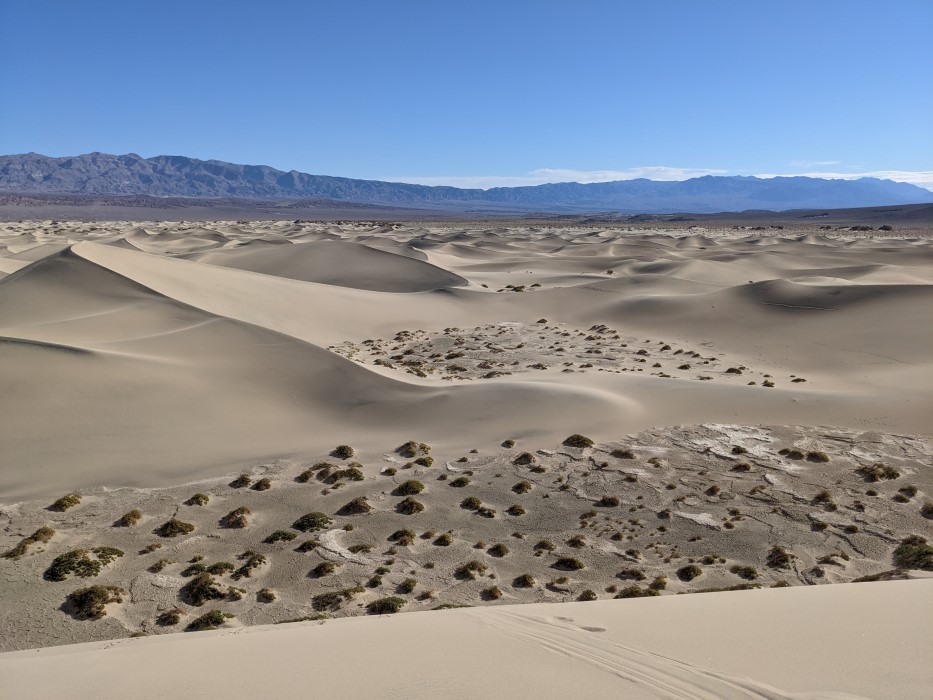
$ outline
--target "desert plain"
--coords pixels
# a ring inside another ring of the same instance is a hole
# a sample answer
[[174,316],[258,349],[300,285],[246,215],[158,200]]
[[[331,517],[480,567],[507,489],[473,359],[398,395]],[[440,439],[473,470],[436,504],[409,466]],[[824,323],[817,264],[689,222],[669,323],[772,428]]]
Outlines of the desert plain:
[[[933,402],[933,244],[927,230],[598,225],[560,222],[13,221],[0,224],[0,653],[0,675],[16,697],[45,697],[77,677],[91,697],[152,696],[179,686],[236,697],[302,697],[312,683],[328,697],[460,697],[575,694],[579,697],[927,697],[932,683]],[[360,663],[377,669],[382,687],[351,677]],[[235,672],[251,664],[265,670],[262,685]]]

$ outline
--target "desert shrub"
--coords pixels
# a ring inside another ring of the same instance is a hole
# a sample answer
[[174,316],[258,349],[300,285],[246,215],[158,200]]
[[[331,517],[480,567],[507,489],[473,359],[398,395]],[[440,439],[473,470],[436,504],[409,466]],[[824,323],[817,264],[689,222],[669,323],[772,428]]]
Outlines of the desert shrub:
[[355,452],[353,448],[347,445],[338,445],[330,454],[335,457],[342,459],[348,459],[354,456]]
[[579,601],[594,601],[598,599],[598,597],[596,593],[590,589],[586,589],[580,593],[577,599]]
[[449,485],[456,488],[461,488],[466,486],[470,484],[470,479],[464,476],[460,476],[450,482]]
[[482,503],[478,497],[471,496],[467,498],[460,502],[460,507],[464,509],[471,510],[475,511],[482,507]]
[[366,544],[360,543],[348,547],[348,551],[352,553],[367,553],[371,552],[373,548],[373,544]]
[[491,556],[499,557],[503,557],[511,553],[507,545],[499,543],[490,547],[487,551]]
[[524,480],[517,483],[512,487],[512,491],[518,494],[524,494],[530,492],[534,486],[528,481]]
[[115,522],[115,526],[124,527],[130,527],[135,525],[142,519],[142,513],[137,509],[133,509],[122,516]]
[[881,463],[876,463],[869,466],[862,466],[855,470],[857,474],[861,476],[866,482],[877,482],[883,480],[892,480],[900,477],[900,473],[896,468],[885,465]]
[[181,608],[177,607],[164,612],[157,616],[156,623],[160,626],[173,626],[178,624],[183,616],[187,613]]
[[815,504],[822,505],[831,506],[835,505],[834,499],[829,491],[823,490],[815,495],[811,501]]
[[[42,575],[46,581],[62,581],[67,579],[69,575],[85,578],[97,576],[105,565],[109,564],[118,557],[122,557],[125,553],[118,549],[107,547],[99,547],[91,550],[81,549],[72,550],[56,557]],[[95,558],[90,557],[93,552]]]
[[238,556],[238,559],[244,562],[232,575],[233,580],[239,580],[243,578],[250,578],[254,570],[266,563],[266,558],[262,555],[252,551],[248,551]]
[[439,546],[450,546],[453,542],[453,537],[448,533],[443,533],[436,538],[433,542],[434,545]]
[[193,563],[180,572],[180,575],[187,578],[207,571],[207,567],[200,563]]
[[200,492],[194,494],[185,501],[185,505],[192,506],[203,506],[207,504],[210,499],[208,495]]
[[335,563],[329,561],[325,561],[320,563],[312,569],[310,573],[313,578],[320,578],[329,575],[335,572],[337,567]]
[[208,574],[220,576],[233,572],[235,569],[234,565],[228,562],[221,561],[210,565],[205,569]]
[[660,575],[653,579],[649,586],[652,590],[665,590],[667,586],[667,582],[668,580],[666,576]]
[[894,551],[893,560],[896,566],[907,569],[918,569],[928,571],[933,571],[933,546],[929,545],[924,537],[917,535],[911,535],[903,540]]
[[194,525],[172,518],[154,530],[155,534],[167,538],[173,538],[179,535],[188,534],[194,531]]
[[578,434],[572,434],[565,439],[562,443],[565,446],[577,448],[589,448],[594,446],[593,440],[585,436]]
[[399,502],[395,509],[398,514],[411,515],[425,511],[425,506],[420,502],[411,497],[407,497]]
[[59,498],[48,507],[48,510],[59,512],[64,512],[77,505],[81,502],[81,496],[76,493],[69,493]]
[[739,446],[734,446],[730,452],[735,455],[744,454],[748,453],[747,447]]
[[212,610],[196,618],[189,623],[186,628],[189,631],[199,631],[212,630],[217,628],[224,624],[231,615],[222,613],[218,610]]
[[535,550],[544,551],[552,551],[556,549],[557,545],[551,541],[546,539],[542,539],[534,547]]
[[464,579],[475,579],[479,575],[485,574],[488,568],[485,564],[477,560],[472,560],[457,568],[454,573],[457,578]]
[[56,532],[50,527],[41,527],[31,535],[23,539],[15,546],[2,554],[3,558],[17,560],[24,556],[28,550],[33,544],[49,542]]
[[407,496],[417,495],[423,491],[425,487],[422,482],[415,480],[408,480],[399,485],[395,490],[396,495]]
[[424,443],[418,443],[412,440],[410,440],[396,448],[396,453],[405,458],[410,459],[414,458],[420,454],[426,454],[430,451],[431,447]]
[[298,536],[294,533],[282,530],[276,530],[265,538],[262,542],[269,544],[273,544],[282,541],[294,541]]
[[274,602],[277,598],[276,594],[270,588],[264,588],[257,592],[257,600],[262,603],[269,603]]
[[397,613],[407,602],[404,598],[392,596],[370,602],[366,607],[368,612],[376,615]]
[[533,464],[538,460],[532,453],[528,452],[523,452],[516,457],[512,460],[513,465],[520,466],[525,466]]
[[152,573],[159,573],[167,566],[174,563],[171,559],[164,558],[155,562],[149,566],[147,570]]
[[186,600],[191,604],[198,607],[202,606],[206,601],[224,598],[225,594],[211,575],[205,572],[200,572],[181,588],[181,592]]
[[825,452],[819,451],[808,451],[806,455],[806,459],[811,462],[824,463],[831,461],[829,457]]
[[920,514],[925,518],[929,519],[933,519],[933,502],[926,501],[921,507],[920,510]]
[[434,458],[429,456],[424,456],[415,459],[414,462],[418,465],[427,468],[433,466]]
[[623,580],[632,580],[641,581],[646,579],[646,575],[642,570],[635,568],[629,568],[621,570],[617,575],[617,577]]
[[475,511],[479,515],[486,518],[495,518],[496,514],[496,510],[486,506],[482,506]]
[[526,509],[522,505],[518,504],[512,504],[506,511],[509,515],[514,516],[521,516],[526,514]]
[[242,529],[247,527],[248,523],[248,517],[251,513],[250,509],[244,507],[240,507],[233,510],[221,518],[219,522],[222,527],[233,529]]
[[636,583],[622,589],[622,590],[613,597],[619,599],[659,596],[660,594],[658,590],[650,587],[644,588],[640,587]]
[[300,531],[305,532],[315,531],[323,529],[330,525],[333,521],[327,516],[320,512],[312,512],[302,516],[293,523],[292,527]]
[[235,479],[228,485],[233,488],[244,488],[248,486],[252,483],[252,479],[249,475],[244,473],[240,475]]
[[688,565],[677,569],[676,574],[679,579],[685,582],[691,581],[704,573],[701,568],[695,565]]
[[502,447],[509,449],[514,447],[516,443],[516,441],[512,439],[505,439],[501,444]]
[[803,452],[797,449],[783,448],[777,453],[789,459],[795,460],[799,460],[804,459],[805,456]]
[[343,516],[362,514],[370,512],[372,508],[365,497],[357,497],[342,506],[337,512],[338,515],[345,515]]
[[530,574],[526,573],[518,576],[512,580],[512,586],[516,588],[532,588],[536,583],[535,578]]
[[579,559],[567,557],[563,557],[556,560],[552,567],[562,570],[571,571],[580,570],[586,567]]
[[95,585],[73,591],[67,596],[66,601],[72,608],[76,616],[81,619],[89,619],[96,620],[106,615],[105,605],[113,603],[122,603],[122,595],[126,592],[122,588],[114,586],[107,586]]
[[416,535],[411,529],[400,529],[391,534],[388,539],[402,546],[409,546],[414,543]]
[[618,497],[612,496],[603,496],[600,500],[596,502],[596,506],[607,507],[616,507],[620,505],[621,501]]
[[614,449],[609,453],[612,457],[620,459],[635,459],[636,457],[635,453],[629,449]]
[[789,569],[791,561],[796,557],[781,546],[774,546],[768,553],[766,557],[766,562],[769,567],[781,569]]
[[314,476],[316,470],[312,469],[306,469],[299,474],[295,477],[295,481],[299,483],[308,483]]
[[344,600],[344,596],[339,592],[326,592],[312,597],[312,606],[314,610],[321,612],[334,609],[340,605]]
[[413,592],[417,585],[416,579],[410,578],[406,578],[397,588],[398,592],[404,594],[409,594]]
[[253,483],[252,489],[258,491],[263,491],[267,490],[271,488],[271,480],[265,477],[260,479],[254,484]]
[[303,553],[315,550],[320,545],[320,541],[316,539],[310,539],[300,544],[295,550],[297,552]]
[[745,473],[751,471],[751,465],[747,463],[739,463],[732,467],[730,471],[740,473]]
[[734,565],[730,568],[730,572],[746,580],[753,580],[757,578],[759,574],[756,568],[752,566],[742,565],[744,566]]
[[496,600],[501,598],[503,594],[502,590],[497,586],[492,586],[485,589],[481,592],[481,597],[486,600]]
[[586,539],[582,534],[578,534],[573,536],[566,541],[567,545],[576,548],[582,548],[586,546]]

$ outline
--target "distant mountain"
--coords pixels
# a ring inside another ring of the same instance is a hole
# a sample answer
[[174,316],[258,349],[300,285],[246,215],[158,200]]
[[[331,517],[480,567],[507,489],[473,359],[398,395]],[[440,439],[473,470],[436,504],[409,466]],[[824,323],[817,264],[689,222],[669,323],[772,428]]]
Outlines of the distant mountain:
[[933,193],[913,185],[872,178],[836,180],[802,177],[759,178],[706,176],[683,181],[655,181],[644,179],[587,184],[565,183],[483,190],[428,186],[314,175],[294,171],[285,172],[266,166],[241,165],[212,160],[206,161],[180,156],[161,156],[145,159],[132,153],[120,156],[98,153],[58,159],[32,153],[0,157],[0,191],[22,193],[143,195],[165,197],[272,199],[322,199],[369,204],[459,210],[481,209],[523,212],[590,212],[663,213],[684,212],[707,213],[727,211],[866,207],[933,202]]

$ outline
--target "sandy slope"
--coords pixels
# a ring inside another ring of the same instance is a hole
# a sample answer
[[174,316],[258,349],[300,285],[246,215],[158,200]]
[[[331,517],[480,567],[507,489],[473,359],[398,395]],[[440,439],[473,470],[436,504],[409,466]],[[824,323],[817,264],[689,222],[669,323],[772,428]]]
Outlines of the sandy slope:
[[555,697],[839,699],[860,697],[925,698],[933,682],[931,638],[933,580],[926,580],[586,603],[509,606],[277,626],[244,628],[170,637],[101,642],[0,655],[0,670],[6,690],[16,698],[108,698],[213,695],[227,698],[278,697],[456,698]]

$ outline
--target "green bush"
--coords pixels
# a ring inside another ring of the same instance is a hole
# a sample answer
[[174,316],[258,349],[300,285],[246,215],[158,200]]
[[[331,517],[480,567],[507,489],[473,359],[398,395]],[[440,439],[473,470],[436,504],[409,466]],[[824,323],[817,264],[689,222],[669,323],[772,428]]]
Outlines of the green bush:
[[218,587],[218,583],[213,579],[211,575],[205,572],[201,572],[189,581],[181,588],[181,592],[188,603],[200,608],[206,601],[220,599],[225,596],[225,592]]
[[260,479],[254,484],[253,483],[252,489],[258,491],[263,491],[267,490],[271,488],[271,480],[265,477]]
[[578,434],[572,434],[565,439],[562,444],[565,446],[577,448],[590,448],[594,446],[593,440],[585,436]]
[[115,523],[116,526],[123,527],[130,527],[135,525],[142,519],[142,513],[138,509],[134,509],[121,516]]
[[470,484],[470,479],[464,476],[461,476],[449,482],[449,485],[456,488],[461,488],[466,486]]
[[421,493],[425,488],[422,482],[415,480],[408,480],[398,486],[395,491],[396,495],[407,496],[412,496]]
[[433,544],[437,546],[450,546],[453,542],[453,537],[448,533],[443,533],[434,540]]
[[31,535],[23,539],[15,546],[2,554],[3,558],[17,560],[24,556],[28,550],[33,544],[49,542],[56,532],[50,527],[41,527]]
[[266,563],[266,558],[262,555],[252,551],[248,551],[238,556],[238,559],[245,562],[230,576],[235,580],[239,580],[243,578],[250,578],[254,570]]
[[695,565],[688,565],[678,569],[676,573],[679,579],[685,582],[689,582],[702,575],[703,571],[701,568]]
[[297,534],[282,530],[276,530],[265,538],[263,541],[264,543],[271,544],[282,541],[294,541],[297,537]]
[[122,603],[122,595],[126,593],[122,588],[114,586],[105,586],[95,585],[85,588],[79,589],[69,594],[66,600],[78,618],[96,620],[106,615],[105,605],[113,603]]
[[485,574],[488,568],[485,564],[477,560],[472,560],[457,568],[454,573],[457,578],[464,579],[475,579],[479,575]]
[[414,543],[416,535],[411,529],[399,529],[390,535],[388,539],[402,546],[409,546]]
[[513,460],[513,465],[520,466],[525,466],[533,464],[538,460],[532,453],[528,452],[523,452],[517,456]]
[[512,584],[513,588],[532,588],[536,583],[535,578],[530,574],[525,573],[513,579]]
[[796,557],[781,546],[774,546],[768,553],[766,557],[766,562],[769,567],[781,569],[790,569],[791,561]]
[[320,578],[329,575],[335,572],[337,567],[333,562],[325,561],[320,563],[309,572],[313,578]]
[[503,557],[508,555],[510,551],[507,545],[499,543],[490,547],[487,551],[491,556],[499,557]]
[[203,493],[194,493],[190,498],[185,501],[185,505],[192,506],[203,506],[207,504],[210,499],[208,495]]
[[428,468],[432,466],[434,462],[434,458],[429,456],[424,456],[418,458],[414,460],[415,464],[423,467]]
[[482,502],[476,496],[472,496],[463,500],[460,505],[461,508],[475,511],[482,507]]
[[577,599],[579,601],[594,601],[598,599],[597,595],[594,591],[590,589],[586,589],[580,593]]
[[177,625],[186,613],[182,608],[177,607],[170,610],[163,612],[157,616],[156,623],[160,626],[172,626]]
[[512,487],[512,491],[518,494],[524,494],[530,492],[534,486],[528,481],[524,480],[517,483]]
[[218,576],[233,572],[235,569],[234,565],[228,562],[217,562],[205,568],[207,573]]
[[825,452],[819,451],[808,451],[805,458],[809,461],[819,463],[825,463],[830,461],[829,456]]
[[586,567],[579,559],[567,557],[563,557],[556,560],[552,567],[560,570],[571,571],[580,570]]
[[613,597],[619,599],[659,596],[660,594],[658,590],[649,587],[647,588],[643,588],[635,584],[633,584],[623,589]]
[[233,488],[243,488],[248,486],[252,483],[252,479],[249,475],[244,473],[239,476],[231,482],[230,482],[229,486]]
[[302,516],[293,523],[293,528],[303,532],[315,531],[323,529],[330,525],[332,521],[329,517],[322,513],[318,512],[312,512]]
[[59,498],[48,507],[48,510],[59,512],[64,512],[77,505],[81,502],[81,496],[76,493],[69,493]]
[[894,551],[893,559],[896,566],[907,569],[918,569],[928,571],[933,571],[933,546],[929,545],[924,537],[917,535],[911,535],[903,540]]
[[396,596],[392,596],[370,602],[366,607],[368,612],[375,615],[388,614],[393,614],[398,612],[408,602],[404,599]]
[[345,515],[343,516],[362,514],[370,512],[372,508],[365,497],[357,497],[342,506],[337,512],[340,515]]
[[408,594],[412,593],[415,589],[417,585],[417,581],[412,578],[406,578],[398,587],[398,592],[404,594]]
[[232,529],[242,529],[248,527],[248,517],[251,513],[250,509],[246,507],[240,507],[233,510],[221,518],[219,522],[222,527]]
[[154,530],[155,534],[165,538],[173,538],[179,535],[189,534],[194,531],[194,525],[172,518]]
[[612,457],[620,459],[635,459],[636,457],[635,453],[629,449],[614,449],[609,453]]
[[354,456],[355,452],[353,448],[347,445],[338,445],[331,453],[331,455],[340,459],[348,459]]
[[186,628],[189,631],[203,631],[216,629],[225,623],[228,618],[232,617],[232,615],[222,613],[218,610],[212,610],[191,621]]
[[517,517],[521,516],[526,514],[526,509],[522,505],[518,504],[512,504],[506,511],[509,515]]
[[396,506],[396,512],[406,515],[412,515],[425,511],[425,506],[421,503],[411,497],[406,497]]
[[753,580],[757,578],[759,574],[756,568],[752,566],[746,566],[734,565],[730,568],[730,572],[746,580]]
[[[98,547],[91,550],[78,549],[67,552],[55,558],[43,574],[43,578],[48,581],[62,581],[67,579],[69,575],[85,578],[97,576],[105,565],[124,555],[124,552],[118,549],[107,547]],[[96,556],[93,560],[90,556],[91,552]]]

